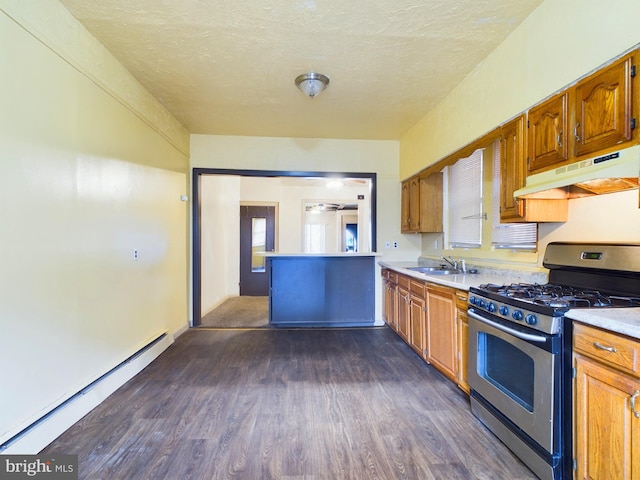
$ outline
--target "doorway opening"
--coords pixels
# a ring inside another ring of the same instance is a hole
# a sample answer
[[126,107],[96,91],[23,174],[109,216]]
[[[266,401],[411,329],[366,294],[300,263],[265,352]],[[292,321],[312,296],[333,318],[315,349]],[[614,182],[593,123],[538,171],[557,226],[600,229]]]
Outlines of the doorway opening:
[[240,208],[240,228],[239,239],[240,267],[239,296],[268,296],[269,282],[266,253],[275,251],[277,242],[276,235],[276,214],[277,204],[265,205],[246,204],[241,201]]
[[[240,231],[238,209],[242,203],[274,204],[278,206],[274,229],[276,233],[273,250],[289,253],[304,252],[304,202],[310,199],[328,199],[337,204],[358,204],[357,215],[350,216],[343,212],[341,232],[335,232],[339,252],[376,252],[376,173],[324,172],[299,172],[194,168],[192,178],[192,266],[192,326],[200,326],[204,314],[229,297],[240,296]],[[250,269],[257,276],[264,267],[263,278],[268,278],[268,263],[261,264],[257,257],[258,246],[251,255]],[[251,221],[252,231],[259,232],[263,224],[268,231],[266,217],[257,216],[265,219],[264,224],[261,220]],[[346,185],[345,190],[325,190],[322,196],[316,193],[318,188],[335,188],[336,183]],[[280,183],[280,190],[274,189],[269,182]],[[348,191],[356,186],[360,189],[357,194]],[[270,251],[265,239],[265,251]],[[322,187],[331,183],[333,187]],[[334,235],[333,229],[326,230]]]

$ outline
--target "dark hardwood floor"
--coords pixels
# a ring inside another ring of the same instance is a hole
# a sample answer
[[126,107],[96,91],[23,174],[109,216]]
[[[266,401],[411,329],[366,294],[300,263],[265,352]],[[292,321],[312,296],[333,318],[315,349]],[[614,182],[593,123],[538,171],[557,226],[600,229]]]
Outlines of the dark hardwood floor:
[[470,413],[467,397],[429,365],[424,363],[390,328],[323,330],[224,330],[190,329],[154,362],[45,449],[42,453],[79,454],[79,478],[94,479],[327,479],[492,479],[534,479],[534,475]]

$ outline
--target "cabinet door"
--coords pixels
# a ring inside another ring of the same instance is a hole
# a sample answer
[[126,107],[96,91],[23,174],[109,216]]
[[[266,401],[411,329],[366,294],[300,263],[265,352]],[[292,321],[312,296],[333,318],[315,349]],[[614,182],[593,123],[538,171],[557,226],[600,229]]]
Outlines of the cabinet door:
[[409,291],[398,285],[397,292],[398,290],[397,301],[397,333],[407,342],[411,341],[409,339],[410,332],[409,328],[410,324],[410,296]]
[[501,178],[500,195],[500,217],[502,222],[515,221],[521,221],[522,218],[518,203],[514,198],[513,193],[524,186],[526,179],[525,156],[524,115],[522,115],[501,127],[501,155],[500,174]]
[[387,279],[383,280],[383,319],[392,329],[397,330],[396,307],[396,285]]
[[409,184],[409,230],[412,232],[420,232],[420,226],[420,178],[417,176],[410,179]]
[[527,123],[528,137],[527,147],[529,159],[527,165],[529,172],[545,170],[552,166],[566,161],[568,157],[567,132],[567,108],[568,94],[565,93],[554,97],[529,110]]
[[407,181],[402,182],[401,191],[401,232],[405,233],[410,231],[410,180],[405,180]]
[[470,387],[468,381],[468,315],[459,311],[457,320],[458,330],[458,387],[468,394],[470,393]]
[[[611,479],[630,480],[640,478],[640,418],[636,417],[631,407],[631,397],[637,393],[640,397],[640,381],[580,355],[575,355],[576,384],[574,414],[575,432],[575,458],[577,463],[576,478],[583,479]],[[636,411],[640,411],[639,398],[636,402]]]
[[402,182],[401,201],[401,233],[414,233],[420,231],[420,179],[418,175]]
[[632,68],[634,60],[634,55],[628,55],[619,61],[578,83],[575,87],[575,121],[574,125],[575,147],[575,157],[599,151],[622,143],[631,140],[632,136],[631,120],[632,116]]
[[470,393],[470,387],[468,383],[468,319],[467,310],[468,292],[457,291],[456,296],[456,308],[457,332],[458,336],[457,341],[458,367],[458,387],[468,394]]
[[410,311],[410,323],[411,327],[410,344],[412,347],[421,357],[426,358],[426,354],[425,350],[426,346],[426,311],[424,298],[411,294]]
[[439,232],[443,232],[443,174],[440,172],[435,172],[431,174],[420,178],[420,231],[424,233]]
[[457,364],[456,360],[457,344],[457,337],[455,317],[455,294],[444,291],[427,288],[427,347],[428,355],[427,360],[453,381],[457,381]]

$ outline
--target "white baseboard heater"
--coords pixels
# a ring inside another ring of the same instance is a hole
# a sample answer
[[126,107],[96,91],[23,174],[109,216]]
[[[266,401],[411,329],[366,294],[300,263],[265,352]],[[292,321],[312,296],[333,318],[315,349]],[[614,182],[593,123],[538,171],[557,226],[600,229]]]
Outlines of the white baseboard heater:
[[18,433],[0,445],[0,454],[37,454],[70,427],[103,401],[116,390],[148,365],[174,342],[173,336],[164,332],[123,361],[29,425]]

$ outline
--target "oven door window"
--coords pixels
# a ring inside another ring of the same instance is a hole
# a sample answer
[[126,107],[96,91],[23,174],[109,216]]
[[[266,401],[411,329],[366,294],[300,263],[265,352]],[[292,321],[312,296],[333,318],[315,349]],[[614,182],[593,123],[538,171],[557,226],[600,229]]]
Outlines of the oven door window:
[[478,339],[478,374],[530,412],[534,411],[534,403],[535,363],[533,358],[503,339],[485,332],[479,332]]

